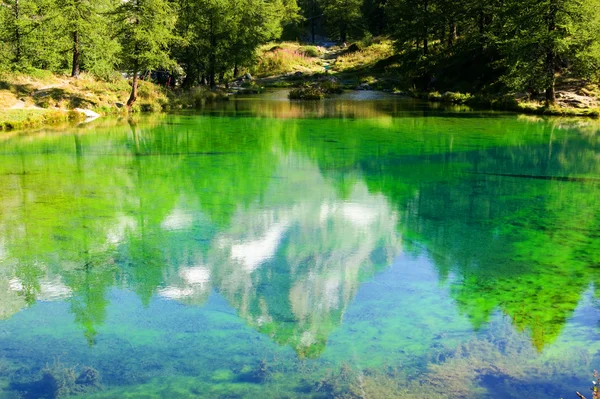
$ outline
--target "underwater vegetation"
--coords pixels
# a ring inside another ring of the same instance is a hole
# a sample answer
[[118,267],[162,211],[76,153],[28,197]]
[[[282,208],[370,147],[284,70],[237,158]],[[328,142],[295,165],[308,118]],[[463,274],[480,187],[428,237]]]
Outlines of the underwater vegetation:
[[0,149],[0,397],[148,397],[483,398],[566,397],[598,361],[596,296],[600,277],[600,228],[598,135],[543,120],[467,117],[392,117],[316,119],[230,117],[217,111],[210,116],[168,116],[156,123],[141,121],[107,127],[98,134],[87,128],[4,138]]
[[42,398],[53,399],[93,392],[101,389],[99,372],[92,367],[68,367],[61,363],[60,359],[56,359],[52,364],[46,365],[38,374],[27,376],[18,373],[16,380],[10,383],[9,389],[17,392],[20,397],[25,399]]

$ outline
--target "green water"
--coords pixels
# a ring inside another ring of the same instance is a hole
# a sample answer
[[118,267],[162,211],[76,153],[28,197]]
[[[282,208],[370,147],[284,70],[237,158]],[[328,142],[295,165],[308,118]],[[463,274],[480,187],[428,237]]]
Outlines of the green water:
[[600,368],[600,201],[600,123],[472,112],[464,109],[431,109],[427,105],[394,98],[355,94],[322,103],[290,103],[279,92],[269,97],[237,100],[195,114],[165,115],[127,120],[99,120],[90,124],[29,132],[7,133],[0,136],[0,398],[76,397],[123,398],[568,398],[577,390],[587,394],[593,368]]

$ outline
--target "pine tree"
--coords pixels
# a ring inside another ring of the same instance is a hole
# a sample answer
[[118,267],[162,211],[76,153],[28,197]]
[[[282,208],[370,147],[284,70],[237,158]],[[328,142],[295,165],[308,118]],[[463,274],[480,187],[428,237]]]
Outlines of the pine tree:
[[[512,17],[505,28],[506,40],[505,52],[507,56],[508,73],[504,79],[508,86],[517,89],[541,90],[545,93],[546,103],[551,106],[556,101],[555,86],[556,74],[569,67],[583,73],[589,73],[600,66],[598,50],[598,38],[600,34],[599,11],[600,2],[596,0],[541,0],[523,2],[514,0],[510,4],[510,13]],[[590,68],[590,64],[595,64],[595,68]]]
[[116,22],[119,27],[118,35],[121,45],[121,63],[133,76],[131,95],[126,105],[130,108],[137,99],[139,73],[158,67],[170,67],[174,64],[170,56],[170,45],[174,39],[173,31],[177,17],[176,13],[170,2],[166,0],[129,0],[120,4],[115,11]]
[[323,13],[327,26],[332,34],[337,36],[340,42],[347,42],[348,34],[353,31],[360,31],[361,29],[362,16],[361,12],[362,0],[328,0],[322,2]]

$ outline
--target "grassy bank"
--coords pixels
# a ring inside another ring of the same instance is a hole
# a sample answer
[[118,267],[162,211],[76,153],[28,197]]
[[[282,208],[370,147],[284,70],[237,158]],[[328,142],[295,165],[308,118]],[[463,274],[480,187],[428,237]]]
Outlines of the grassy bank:
[[309,45],[303,45],[296,42],[284,42],[280,43],[269,43],[259,47],[256,54],[257,58],[257,64],[249,70],[256,77],[268,77],[298,73],[303,74],[310,74],[322,72],[324,67],[323,57],[325,53],[324,49],[320,47]]
[[72,111],[57,110],[37,109],[16,109],[14,110],[0,110],[0,131],[18,129],[37,127],[48,124],[56,124],[85,119],[84,115],[80,113]]
[[564,101],[559,100],[556,105],[546,105],[542,99],[518,98],[513,94],[501,95],[488,95],[452,92],[448,92],[441,94],[438,92],[431,92],[429,93],[412,93],[413,97],[419,98],[427,101],[458,105],[466,105],[478,109],[485,109],[509,111],[527,114],[558,116],[577,116],[596,117],[600,116],[600,108],[596,104],[597,97],[592,95],[588,96],[590,106],[584,106],[574,107],[566,105]]
[[[0,73],[0,130],[8,130],[34,127],[43,125],[85,119],[81,114],[72,110],[79,108],[91,110],[101,115],[122,114],[129,112],[125,106],[130,94],[130,82],[119,75],[108,81],[99,80],[85,73],[76,79],[43,71],[34,70],[27,74],[17,73]],[[131,111],[136,112],[159,112],[164,110],[199,107],[207,103],[227,99],[226,93],[199,88],[186,91],[179,90],[173,91],[146,81],[141,81],[139,87],[139,96]]]
[[600,88],[598,84],[569,76],[559,76],[556,83],[557,101],[555,105],[545,106],[543,94],[527,93],[493,93],[483,90],[474,90],[475,94],[465,93],[462,88],[468,84],[464,81],[453,81],[448,78],[434,84],[430,91],[417,90],[414,80],[415,71],[420,65],[418,60],[411,61],[410,54],[396,52],[392,40],[384,37],[368,38],[345,47],[332,47],[327,49],[290,42],[266,45],[260,48],[257,54],[258,62],[255,72],[259,79],[260,83],[268,87],[294,87],[291,98],[296,99],[323,99],[324,94],[314,89],[325,76],[326,67],[328,76],[334,76],[344,89],[374,90],[386,91],[433,102],[464,105],[479,109],[501,110],[529,114],[543,115],[600,117]]

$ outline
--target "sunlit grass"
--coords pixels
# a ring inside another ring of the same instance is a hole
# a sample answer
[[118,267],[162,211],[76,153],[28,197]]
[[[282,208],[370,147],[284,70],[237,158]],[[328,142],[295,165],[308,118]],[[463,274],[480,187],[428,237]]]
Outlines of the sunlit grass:
[[300,72],[306,73],[311,72],[317,72],[322,70],[322,60],[318,57],[323,53],[320,48],[313,46],[304,46],[294,42],[285,42],[277,44],[272,43],[261,46],[257,51],[258,62],[252,71],[256,76],[268,76],[279,75],[287,73]]
[[0,130],[7,130],[29,128],[51,123],[57,123],[66,122],[70,120],[75,120],[83,118],[82,114],[60,110],[34,109],[12,109],[8,110],[0,110]]
[[360,43],[356,43],[360,50],[347,52],[338,57],[335,64],[335,70],[340,71],[346,71],[356,69],[367,68],[372,66],[379,61],[386,59],[394,54],[393,42],[389,39],[385,38],[379,38]]

